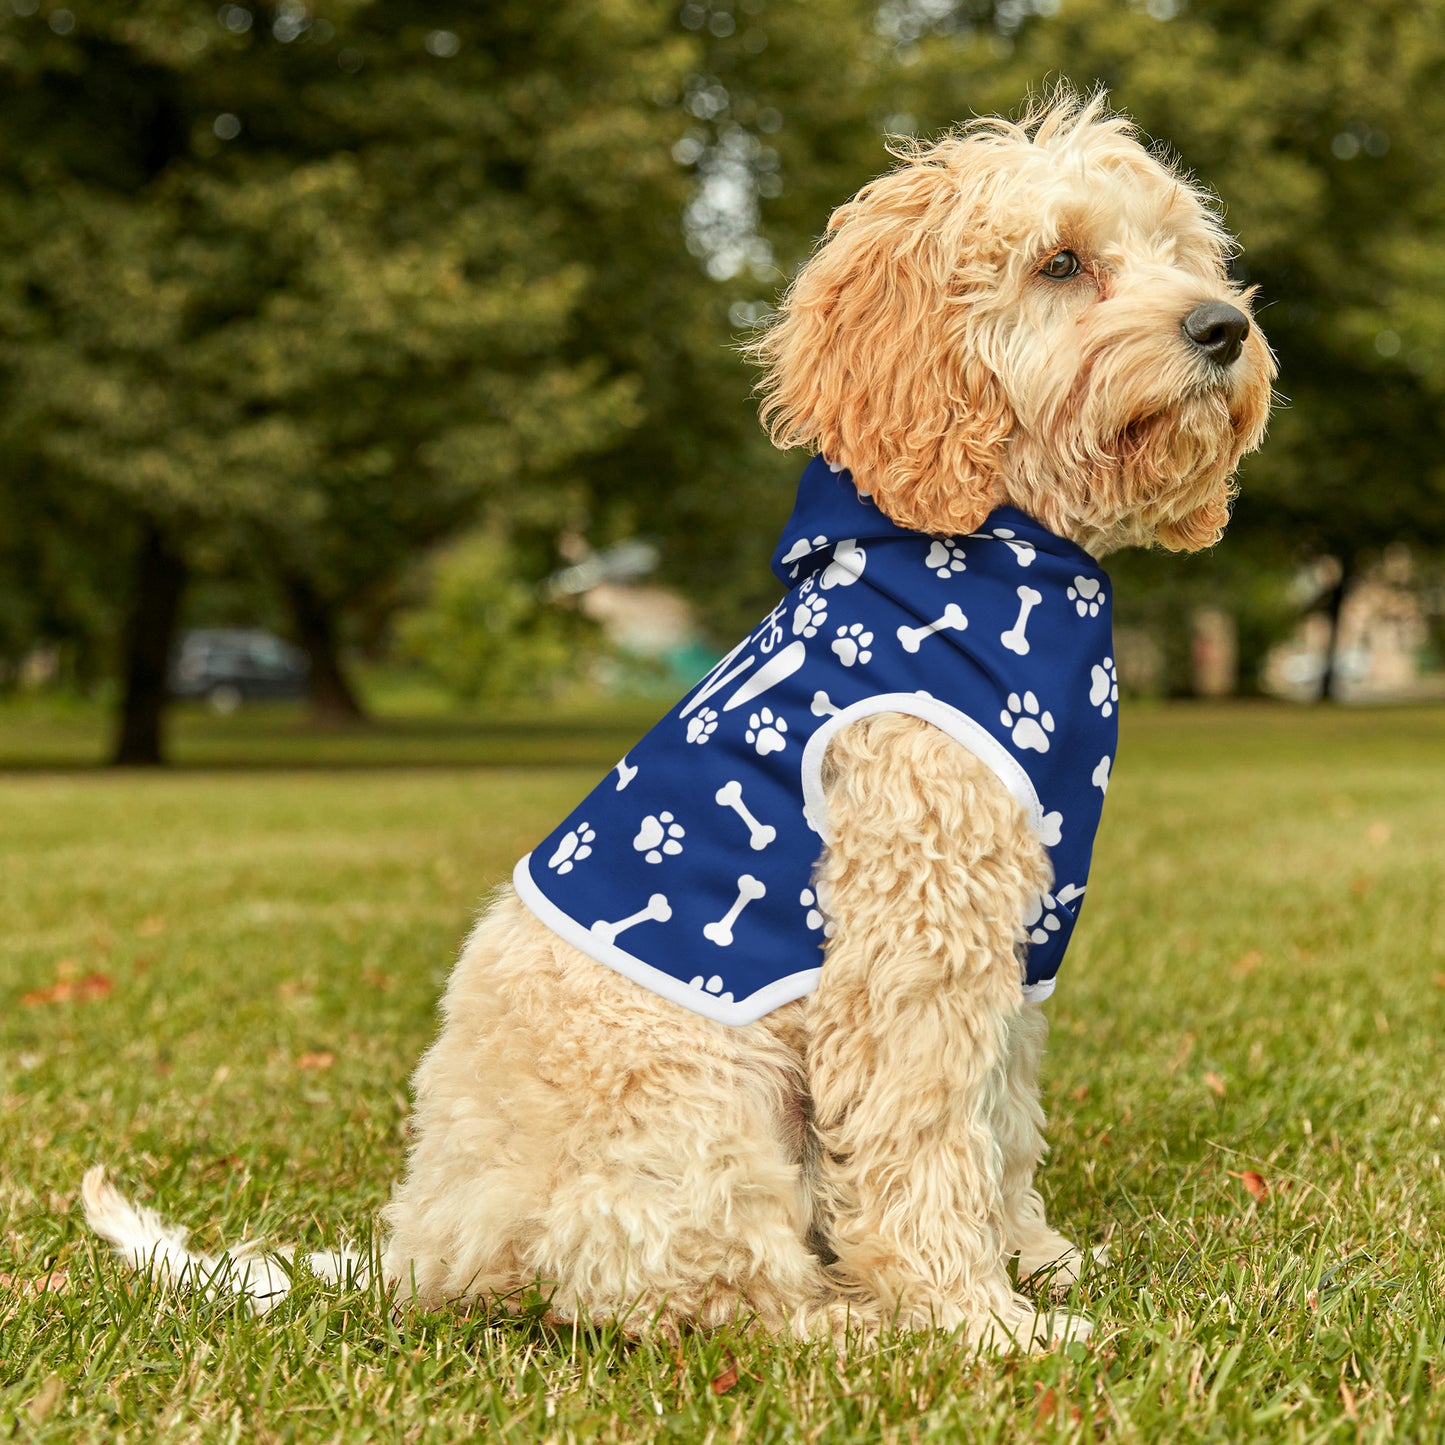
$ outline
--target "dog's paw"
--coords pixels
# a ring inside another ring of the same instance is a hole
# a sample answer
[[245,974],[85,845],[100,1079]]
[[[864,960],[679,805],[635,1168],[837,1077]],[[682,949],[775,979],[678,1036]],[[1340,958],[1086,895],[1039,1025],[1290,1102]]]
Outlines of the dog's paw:
[[1083,1269],[1083,1254],[1076,1247],[1069,1245],[1065,1249],[1045,1255],[1021,1253],[1018,1266],[1019,1285],[1048,1289],[1059,1292],[1065,1291],[1078,1281]]
[[968,1330],[968,1340],[980,1351],[1003,1353],[1019,1351],[1036,1353],[1087,1340],[1093,1330],[1093,1322],[1085,1316],[1068,1312],[1039,1309],[1031,1300],[1015,1295],[1009,1306],[978,1328]]
[[1078,1281],[1085,1269],[1086,1259],[1099,1266],[1108,1262],[1109,1252],[1107,1244],[1095,1246],[1086,1254],[1060,1236],[1055,1247],[1045,1250],[1034,1249],[1019,1252],[1018,1277],[1020,1285],[1046,1289],[1056,1294],[1066,1293]]

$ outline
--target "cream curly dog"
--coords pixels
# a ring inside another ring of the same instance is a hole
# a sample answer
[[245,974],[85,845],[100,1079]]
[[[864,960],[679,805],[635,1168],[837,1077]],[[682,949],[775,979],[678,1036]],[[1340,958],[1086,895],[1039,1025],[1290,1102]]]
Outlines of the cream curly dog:
[[[473,931],[445,994],[441,1033],[418,1067],[409,1170],[386,1210],[385,1276],[423,1304],[514,1296],[542,1284],[557,1318],[615,1319],[640,1332],[749,1319],[772,1331],[833,1338],[891,1327],[965,1327],[971,1344],[1034,1346],[1087,1333],[1086,1320],[1044,1316],[1012,1287],[1007,1266],[1076,1275],[1080,1253],[1047,1223],[1034,1176],[1045,1146],[1037,1082],[1046,1021],[1019,984],[1025,918],[1053,880],[1040,829],[988,760],[920,717],[880,711],[834,733],[821,772],[831,833],[814,881],[831,920],[823,965],[813,991],[739,1027],[704,1016],[624,977],[550,930],[510,887],[500,890]],[[808,447],[845,468],[891,522],[937,539],[972,534],[1006,504],[1097,557],[1127,544],[1202,549],[1222,534],[1238,460],[1263,437],[1274,367],[1270,352],[1225,268],[1231,245],[1209,201],[1102,104],[1058,95],[1017,123],[982,119],[933,144],[908,146],[898,165],[840,208],[754,351],[765,368],[764,414],[779,447]],[[159,1251],[174,1275],[188,1266],[181,1236],[129,1206],[92,1170],[85,1193],[92,1224],[134,1259]]]

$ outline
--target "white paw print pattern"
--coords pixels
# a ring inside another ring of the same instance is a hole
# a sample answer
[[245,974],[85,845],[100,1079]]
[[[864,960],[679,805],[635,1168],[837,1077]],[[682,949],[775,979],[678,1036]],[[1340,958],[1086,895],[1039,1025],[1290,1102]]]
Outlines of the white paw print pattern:
[[753,746],[760,757],[781,751],[786,747],[787,720],[780,716],[775,716],[769,708],[764,707],[749,716],[749,725],[745,735],[746,741]]
[[1063,927],[1058,913],[1059,902],[1052,894],[1044,893],[1036,898],[1024,916],[1023,923],[1029,941],[1037,946],[1047,943],[1052,935],[1058,933]]
[[1056,895],[1045,892],[1037,897],[1026,912],[1023,919],[1024,928],[1029,941],[1036,945],[1047,943],[1052,936],[1060,932],[1063,926],[1061,916],[1069,905],[1084,895],[1084,888],[1074,884],[1067,884],[1057,890]]
[[1111,766],[1112,758],[1108,755],[1104,755],[1096,766],[1091,776],[1092,784],[1106,794],[1110,779]]
[[838,627],[837,636],[831,645],[831,649],[845,667],[851,667],[858,663],[867,664],[872,658],[871,648],[875,636],[861,622]]
[[666,856],[676,856],[682,852],[685,829],[675,821],[674,815],[667,810],[658,814],[645,816],[633,841],[633,849],[644,853],[646,862],[657,865]]
[[733,996],[730,991],[724,992],[724,981],[719,975],[714,975],[705,979],[702,975],[697,975],[690,980],[689,987],[704,992],[724,1002],[733,1002]]
[[716,731],[718,726],[718,714],[716,710],[704,707],[700,710],[687,722],[686,742],[701,745],[705,744]]
[[813,931],[822,930],[825,938],[832,938],[835,930],[834,924],[826,918],[822,911],[820,902],[813,888],[806,888],[801,891],[799,898],[800,905],[807,910],[805,920],[807,928]]
[[581,862],[591,855],[596,835],[595,831],[585,820],[580,822],[563,836],[547,865],[561,876],[571,872],[576,864]]
[[825,545],[827,541],[826,536],[819,535],[811,539],[805,537],[797,539],[781,559],[781,564],[790,567],[789,577],[795,578],[799,569],[797,564],[810,553]]
[[861,578],[866,566],[866,549],[859,546],[856,539],[845,539],[837,543],[833,552],[833,560],[821,575],[821,584],[824,589],[831,589],[838,586],[850,586]]
[[1118,688],[1116,667],[1112,657],[1105,657],[1102,664],[1094,664],[1091,670],[1090,703],[1099,708],[1103,717],[1107,718],[1111,716],[1118,701]]
[[1026,690],[1021,699],[1018,693],[1009,693],[1006,706],[1000,713],[1001,725],[1010,730],[1013,743],[1017,748],[1046,753],[1050,746],[1049,735],[1055,731],[1055,721],[1050,711],[1042,710],[1034,693]]
[[925,565],[933,571],[941,580],[966,570],[966,555],[964,549],[953,539],[933,540],[925,559]]
[[1072,602],[1079,617],[1097,617],[1106,599],[1099,579],[1076,575],[1066,594],[1068,598]]
[[794,610],[792,622],[792,629],[795,637],[813,638],[826,620],[828,605],[827,600],[815,592],[801,598]]

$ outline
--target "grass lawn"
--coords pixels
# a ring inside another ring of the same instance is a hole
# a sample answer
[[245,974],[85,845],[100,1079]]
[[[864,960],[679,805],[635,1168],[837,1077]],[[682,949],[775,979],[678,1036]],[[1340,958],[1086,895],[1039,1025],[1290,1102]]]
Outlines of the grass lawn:
[[192,767],[157,777],[60,769],[90,757],[93,727],[0,715],[0,757],[32,768],[0,775],[0,1437],[43,1440],[787,1440],[1442,1441],[1445,1433],[1445,712],[1243,708],[1128,710],[1085,918],[1055,1001],[1046,1090],[1055,1152],[1043,1186],[1064,1232],[1113,1245],[1075,1302],[1099,1321],[1094,1342],[1051,1357],[977,1361],[951,1337],[908,1336],[840,1364],[829,1351],[725,1336],[690,1340],[681,1352],[450,1312],[397,1318],[370,1292],[332,1292],[309,1279],[262,1321],[228,1304],[169,1298],[128,1276],[82,1233],[75,1202],[83,1168],[106,1160],[135,1197],[192,1226],[203,1248],[252,1232],[316,1247],[367,1230],[403,1160],[407,1073],[432,1032],[436,994],[480,897],[621,752],[646,716],[519,718],[486,730],[433,722],[334,740],[298,731],[289,718],[186,722],[176,753]]

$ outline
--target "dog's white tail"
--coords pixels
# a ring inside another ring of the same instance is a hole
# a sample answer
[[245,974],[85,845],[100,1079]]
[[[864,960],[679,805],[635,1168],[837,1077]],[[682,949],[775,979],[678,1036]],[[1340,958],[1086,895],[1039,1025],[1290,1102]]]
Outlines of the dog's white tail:
[[[208,1299],[227,1294],[243,1297],[254,1313],[264,1314],[284,1298],[292,1285],[289,1263],[295,1255],[291,1247],[265,1252],[255,1243],[228,1249],[215,1256],[193,1253],[187,1248],[188,1230],[168,1223],[148,1207],[132,1205],[107,1179],[104,1165],[89,1168],[83,1179],[81,1195],[86,1222],[133,1268],[180,1286],[200,1289]],[[369,1260],[352,1250],[344,1248],[306,1255],[310,1271],[330,1283],[364,1285],[369,1277]]]

